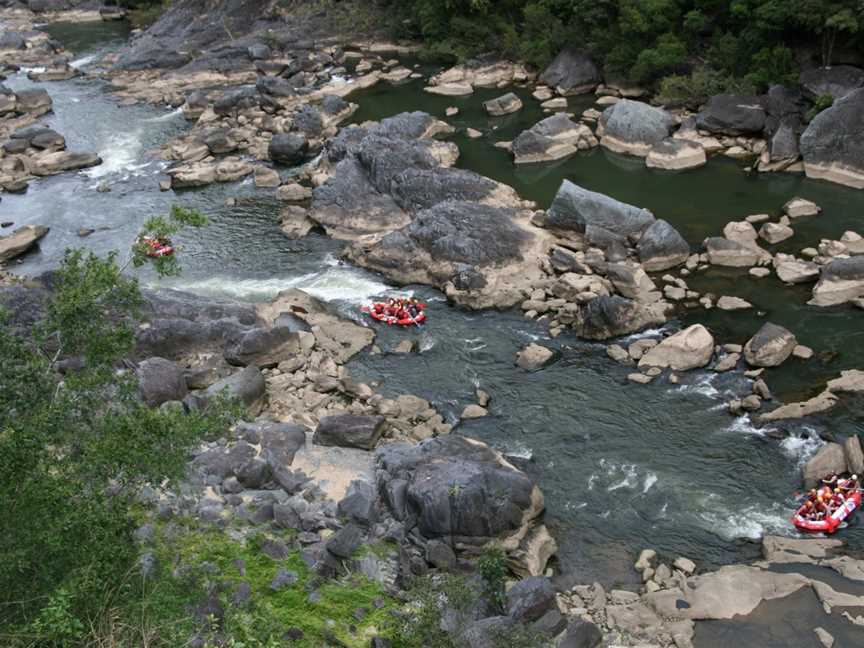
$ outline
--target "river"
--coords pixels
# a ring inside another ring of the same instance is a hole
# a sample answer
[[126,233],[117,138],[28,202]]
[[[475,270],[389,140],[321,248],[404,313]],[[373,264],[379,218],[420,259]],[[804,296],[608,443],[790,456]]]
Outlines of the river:
[[[641,548],[652,547],[669,556],[686,555],[705,568],[756,556],[764,533],[792,534],[788,519],[800,481],[800,464],[820,446],[819,434],[864,432],[864,415],[850,400],[826,417],[760,429],[744,417],[731,417],[724,408],[731,395],[748,393],[751,385],[740,373],[688,372],[678,384],[634,385],[625,379],[629,369],[608,359],[603,345],[581,341],[569,333],[551,341],[544,327],[513,312],[469,312],[453,308],[434,289],[414,287],[429,304],[429,324],[421,330],[379,330],[378,345],[386,351],[406,336],[418,339],[419,354],[360,354],[349,369],[387,394],[410,392],[426,397],[455,420],[478,386],[492,395],[489,417],[464,423],[457,431],[491,442],[537,480],[546,496],[547,520],[559,543],[562,568],[611,585],[633,584],[632,560]],[[268,190],[256,190],[249,181],[175,193],[158,191],[158,178],[166,165],[152,154],[160,144],[189,126],[180,113],[144,106],[120,107],[98,80],[84,78],[47,84],[55,109],[42,120],[65,136],[70,149],[99,151],[104,164],[85,171],[34,181],[26,195],[3,195],[2,221],[48,224],[52,232],[13,271],[34,275],[55,266],[68,246],[83,246],[101,254],[128,249],[143,220],[177,202],[202,209],[211,219],[211,226],[177,240],[183,249],[183,276],[159,284],[248,300],[264,300],[289,287],[301,287],[358,319],[357,304],[388,289],[386,280],[338,261],[341,244],[316,234],[294,242],[279,232],[279,203]],[[559,163],[516,168],[507,153],[494,147],[496,141],[509,140],[545,116],[528,91],[518,90],[526,108],[506,118],[487,118],[480,103],[501,91],[480,91],[467,98],[436,97],[422,92],[422,80],[393,85],[385,83],[349,97],[361,106],[352,121],[378,119],[406,110],[423,110],[442,118],[448,105],[461,108],[449,124],[481,130],[482,137],[453,136],[462,153],[458,165],[507,183],[545,209],[563,178],[648,209],[676,226],[695,249],[707,235],[719,235],[725,222],[762,212],[775,213],[796,194],[818,202],[824,213],[795,224],[795,236],[777,249],[797,250],[861,227],[864,193],[787,174],[747,175],[736,161],[716,159],[701,169],[679,173],[648,170],[639,159],[620,156],[598,148]],[[755,280],[742,271],[711,269],[687,278],[693,289],[741,296],[758,307],[750,314],[703,311],[684,313],[669,329],[700,320],[710,328],[719,342],[743,343],[765,319],[784,325],[818,353],[808,362],[793,360],[766,373],[767,384],[785,401],[808,396],[842,369],[864,366],[863,312],[847,307],[824,309],[806,306],[808,288],[787,288],[775,278]],[[96,54],[119,45],[128,36],[121,25],[51,25],[50,32],[76,54],[76,64],[86,68]],[[533,340],[560,351],[557,363],[530,374],[514,367],[515,352]],[[864,549],[864,529],[859,523],[843,531],[843,538],[855,549]],[[12,89],[33,85],[20,73],[6,81]],[[571,110],[580,113],[592,100],[571,97]],[[767,433],[774,428],[790,433],[782,442]],[[158,283],[145,269],[139,277],[145,285]],[[77,233],[82,226],[96,231],[83,238]],[[95,191],[100,182],[109,184],[110,192]]]

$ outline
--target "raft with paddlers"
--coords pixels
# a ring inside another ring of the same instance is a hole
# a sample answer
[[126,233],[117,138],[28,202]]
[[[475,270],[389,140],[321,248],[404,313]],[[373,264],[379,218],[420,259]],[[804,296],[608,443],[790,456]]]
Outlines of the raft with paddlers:
[[164,237],[141,236],[138,242],[144,254],[149,257],[156,258],[173,255],[174,249],[170,240]]
[[804,532],[832,534],[862,506],[862,494],[857,474],[847,479],[840,478],[835,475],[831,475],[822,480],[818,489],[813,489],[806,495],[806,499],[793,515],[791,521],[797,529]]
[[427,305],[414,299],[400,298],[392,298],[386,302],[375,302],[361,307],[361,311],[378,321],[389,325],[404,326],[420,325],[427,319],[424,311]]

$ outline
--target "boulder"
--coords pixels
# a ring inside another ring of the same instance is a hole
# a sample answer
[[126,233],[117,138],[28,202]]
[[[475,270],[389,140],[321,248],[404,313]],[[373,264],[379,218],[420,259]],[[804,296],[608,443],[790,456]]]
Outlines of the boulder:
[[817,215],[822,209],[815,203],[806,199],[798,197],[794,197],[783,206],[784,213],[792,219],[807,216]]
[[358,525],[368,527],[378,520],[377,496],[374,485],[369,482],[361,480],[353,480],[349,486],[345,496],[338,504],[337,511],[339,517],[346,518]]
[[598,134],[601,134],[600,144],[610,150],[644,157],[648,155],[652,147],[668,137],[675,122],[674,117],[666,111],[642,102],[624,99],[602,111],[598,124]]
[[800,145],[805,171],[808,177],[826,180],[858,188],[864,188],[864,87],[853,91],[835,102],[833,106],[821,112],[813,118],[802,135]]
[[819,280],[813,289],[813,298],[807,303],[818,306],[831,306],[845,303],[864,296],[864,256],[854,256],[847,258],[838,258],[831,261],[822,268]]
[[510,617],[523,624],[538,620],[550,610],[557,607],[555,589],[549,579],[544,576],[534,576],[519,581],[509,589],[506,595],[506,611]]
[[820,67],[802,71],[799,76],[799,83],[806,96],[812,100],[828,95],[835,100],[841,99],[851,92],[864,86],[864,70],[850,65],[835,65],[826,68]]
[[592,622],[581,619],[574,619],[569,622],[566,633],[558,645],[558,648],[599,648],[603,641],[603,635],[599,628]]
[[588,225],[598,227],[623,237],[640,236],[656,219],[648,210],[621,202],[603,194],[588,190],[565,179],[558,190],[552,204],[546,214],[545,224],[549,229],[575,232],[584,234]]
[[607,264],[607,278],[611,281],[618,293],[625,297],[632,299],[645,299],[656,290],[656,286],[641,267],[622,263]]
[[847,472],[848,467],[844,450],[844,446],[838,443],[827,443],[810,459],[802,467],[802,475],[805,489],[816,487],[821,479],[831,474],[841,474]]
[[188,390],[183,370],[179,365],[169,360],[158,357],[152,357],[141,362],[137,369],[138,387],[142,400],[151,407],[156,407],[168,401],[181,401],[186,397]]
[[591,300],[580,307],[573,328],[581,338],[595,340],[604,340],[634,333],[649,326],[662,324],[666,321],[665,306],[658,303],[646,304],[615,295],[615,296],[602,295]]
[[708,237],[703,243],[707,253],[709,264],[730,267],[749,267],[762,263],[771,258],[767,252],[754,245],[748,245],[721,237]]
[[768,222],[768,223],[763,224],[759,231],[759,236],[768,243],[774,245],[790,238],[794,235],[794,231],[791,227],[777,223]]
[[732,136],[751,135],[761,134],[766,124],[766,113],[760,97],[749,95],[722,94],[711,97],[702,112],[697,115],[697,127],[708,132]]
[[864,476],[864,452],[862,452],[862,445],[860,440],[860,436],[856,434],[851,434],[843,443],[844,454],[848,470],[860,476]]
[[385,426],[385,419],[380,416],[372,416],[344,414],[325,417],[321,419],[315,431],[313,442],[319,445],[355,448],[366,450],[373,450],[383,434]]
[[583,150],[596,146],[597,141],[590,129],[586,126],[572,121],[563,113],[558,113],[543,120],[528,130],[523,132],[512,142],[511,149],[516,164],[531,163],[550,161],[564,158],[574,154],[579,150]]
[[30,172],[35,176],[46,176],[53,175],[67,171],[90,167],[101,164],[102,160],[98,155],[91,153],[75,153],[67,151],[54,151],[52,152],[45,152],[33,157]]
[[262,368],[271,368],[276,366],[281,362],[289,360],[300,352],[299,336],[289,327],[277,327],[269,328],[257,327],[244,331],[228,342],[224,350],[224,356],[227,362],[236,366],[246,366],[253,365]]
[[543,83],[556,89],[558,93],[565,96],[578,94],[592,91],[601,82],[602,78],[599,70],[594,62],[588,55],[571,48],[566,48],[559,53],[541,74],[538,80]]
[[532,343],[517,353],[516,360],[516,364],[521,368],[528,371],[535,371],[541,368],[550,362],[554,357],[554,351],[540,345]]
[[779,279],[786,283],[805,283],[818,280],[820,273],[820,269],[818,265],[812,262],[794,258],[794,257],[785,256],[779,260],[775,257],[775,271]]
[[709,363],[714,351],[714,338],[706,328],[700,324],[695,324],[665,339],[645,353],[639,361],[639,367],[655,367],[668,368],[678,371],[684,371],[705,366]]
[[37,242],[49,232],[49,228],[41,225],[27,225],[17,229],[8,235],[0,237],[0,264],[5,263],[23,254],[33,247]]
[[[456,552],[472,547],[476,550],[494,540],[508,554],[518,550],[520,544],[528,538],[533,522],[544,508],[542,492],[529,477],[504,460],[500,454],[482,442],[457,435],[447,435],[426,440],[417,445],[394,443],[383,445],[376,453],[378,487],[393,517],[411,526],[411,536],[422,542],[435,539],[450,539]],[[545,569],[545,556],[539,569]]]
[[771,367],[778,366],[788,358],[797,344],[795,336],[782,326],[767,322],[760,329],[746,344],[744,348],[744,357],[750,366],[761,367]]
[[304,136],[298,133],[278,133],[273,136],[270,142],[268,149],[269,155],[271,160],[280,164],[293,165],[299,164],[305,160],[308,150],[308,142]]
[[43,114],[50,111],[53,103],[47,91],[43,88],[32,88],[21,90],[15,93],[16,101],[16,108],[19,112],[35,114]]
[[248,367],[216,382],[202,392],[192,392],[184,401],[190,409],[202,409],[214,398],[223,394],[247,407],[254,416],[261,411],[266,394],[266,385],[264,377],[260,370],[255,367]]
[[667,137],[652,146],[647,155],[646,162],[646,167],[668,170],[680,170],[699,167],[707,164],[707,156],[704,148],[700,143],[680,138],[671,138]]
[[647,272],[657,272],[667,270],[685,262],[690,254],[690,246],[673,226],[663,219],[658,219],[649,225],[640,238],[636,248],[640,262]]
[[492,116],[501,116],[520,111],[523,105],[518,96],[511,92],[491,100],[483,102],[483,106],[487,113]]

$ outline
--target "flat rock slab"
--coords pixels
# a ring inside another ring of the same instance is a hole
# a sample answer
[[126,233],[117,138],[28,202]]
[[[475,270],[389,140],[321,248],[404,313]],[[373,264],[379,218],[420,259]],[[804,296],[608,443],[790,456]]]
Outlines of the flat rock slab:
[[314,445],[312,432],[307,432],[306,444],[296,452],[291,469],[301,471],[314,480],[328,497],[337,502],[344,498],[352,481],[357,480],[375,483],[374,457],[373,453],[358,449]]

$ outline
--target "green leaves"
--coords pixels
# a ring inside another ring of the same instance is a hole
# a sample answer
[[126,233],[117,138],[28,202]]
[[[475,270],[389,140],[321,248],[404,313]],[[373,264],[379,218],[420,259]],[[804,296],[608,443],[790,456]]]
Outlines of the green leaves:
[[173,244],[172,236],[187,227],[200,228],[208,223],[208,219],[198,210],[183,207],[175,204],[171,208],[168,216],[155,216],[150,218],[145,222],[139,235],[132,247],[132,262],[135,267],[140,267],[148,263],[152,264],[154,269],[160,277],[171,276],[178,276],[181,272],[181,267],[177,257],[178,248]]

